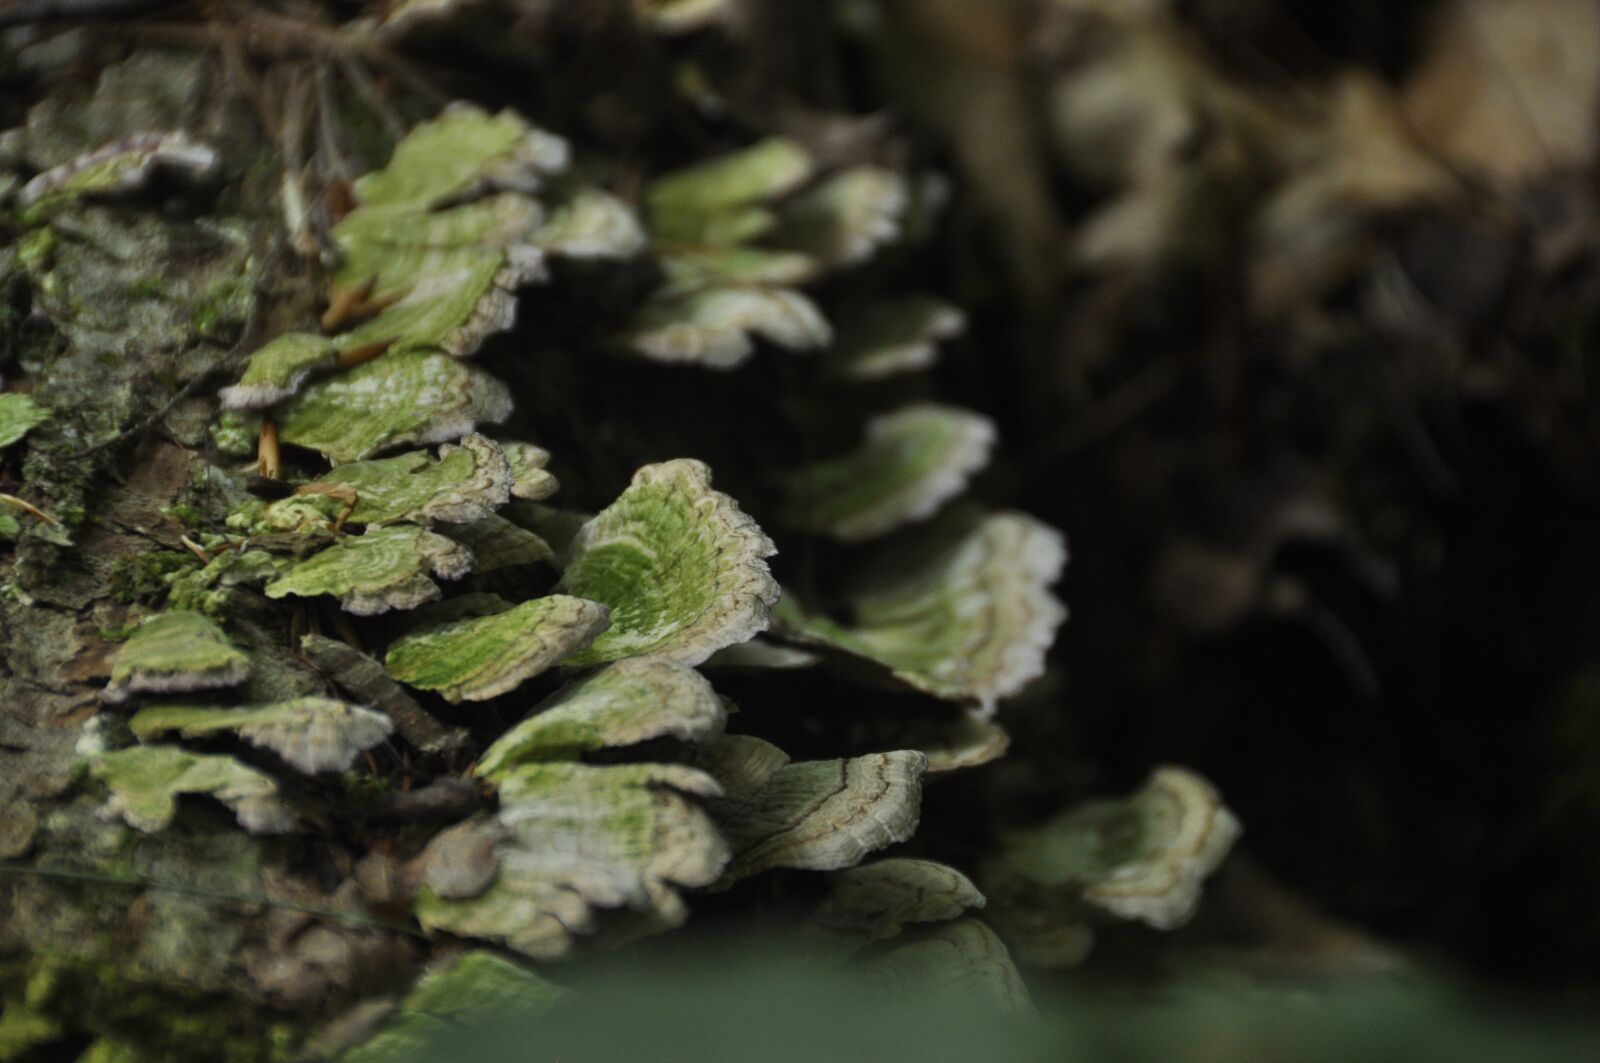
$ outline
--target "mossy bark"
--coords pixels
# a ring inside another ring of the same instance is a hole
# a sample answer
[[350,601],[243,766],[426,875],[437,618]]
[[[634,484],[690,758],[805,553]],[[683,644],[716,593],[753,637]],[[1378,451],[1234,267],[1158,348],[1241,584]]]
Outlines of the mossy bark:
[[[237,374],[240,352],[283,312],[310,312],[295,258],[279,235],[275,169],[247,102],[228,83],[217,54],[86,45],[78,58],[99,68],[98,77],[42,79],[24,123],[0,140],[0,168],[25,177],[137,132],[182,130],[218,149],[224,172],[204,185],[156,182],[131,196],[81,201],[38,221],[15,213],[4,220],[17,237],[0,255],[0,345],[8,390],[29,390],[50,417],[0,457],[1,489],[49,516],[18,513],[16,542],[0,555],[0,922],[0,1060],[94,1048],[113,1059],[286,1059],[308,1025],[363,993],[394,987],[415,967],[406,935],[367,921],[354,927],[327,913],[352,911],[354,854],[337,829],[269,841],[246,834],[219,808],[186,804],[169,830],[147,835],[96,815],[100,800],[75,748],[98,711],[116,636],[168,587],[164,578],[195,564],[183,541],[187,523],[219,509],[223,488],[211,478],[207,435],[218,387]],[[229,625],[248,651],[287,640],[286,609],[237,595]],[[250,684],[268,696],[320,692],[310,668],[266,658]]]

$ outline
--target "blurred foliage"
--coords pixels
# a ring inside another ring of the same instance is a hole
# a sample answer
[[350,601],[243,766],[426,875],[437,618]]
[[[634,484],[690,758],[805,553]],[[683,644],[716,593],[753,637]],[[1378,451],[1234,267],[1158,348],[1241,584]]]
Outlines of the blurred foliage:
[[737,934],[636,950],[624,960],[562,973],[576,993],[534,1018],[512,1012],[417,1050],[416,1061],[469,1057],[489,1063],[518,1060],[585,1061],[643,1059],[667,1061],[956,1060],[986,1059],[1014,1063],[1070,1059],[1149,1061],[1402,1059],[1424,1061],[1501,1058],[1554,1061],[1588,1057],[1600,1046],[1600,1029],[1581,1012],[1528,1006],[1435,974],[1328,980],[1254,978],[1216,964],[1188,964],[1168,973],[1161,989],[1083,978],[1038,987],[1036,1015],[999,1017],[976,1001],[937,993],[909,996],[850,975],[830,974],[796,961],[794,939]]

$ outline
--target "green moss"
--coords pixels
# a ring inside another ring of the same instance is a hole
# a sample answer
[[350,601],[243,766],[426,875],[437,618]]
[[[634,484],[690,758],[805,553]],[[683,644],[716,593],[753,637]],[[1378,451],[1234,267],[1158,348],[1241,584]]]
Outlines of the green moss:
[[18,241],[18,258],[23,267],[31,274],[37,277],[47,272],[51,265],[57,243],[57,238],[53,230],[46,228],[26,232]]
[[205,516],[200,510],[191,505],[180,503],[166,508],[163,512],[187,528],[194,529],[200,528],[205,522]]
[[127,297],[132,300],[159,300],[168,297],[169,293],[168,287],[159,278],[146,276],[134,279],[127,287]]
[[[209,1060],[219,1063],[271,1063],[289,1058],[303,1034],[263,1009],[239,1008],[237,1001],[165,993],[126,975],[120,962],[94,963],[36,954],[24,970],[8,969],[2,977],[6,1008],[0,1019],[0,1060],[22,1059],[25,1052],[87,1035],[111,1047],[137,1045],[141,1061]],[[129,1058],[115,1053],[101,1058]]]
[[142,1049],[135,1044],[124,1039],[103,1037],[97,1040],[76,1059],[75,1063],[143,1063],[146,1057]]
[[120,558],[113,566],[111,578],[111,594],[119,603],[130,604],[135,602],[158,603],[166,600],[173,582],[179,577],[197,571],[200,566],[198,558],[186,552],[162,550]]
[[351,771],[340,776],[340,782],[347,794],[357,797],[368,796],[379,796],[390,792],[392,785],[389,779],[363,772]]
[[[195,305],[191,315],[191,325],[197,334],[209,338],[236,327],[248,318],[255,296],[247,277],[250,263],[246,263],[247,276],[226,276],[209,286]],[[224,330],[224,324],[231,327]]]
[[175,608],[197,611],[211,617],[223,617],[233,601],[232,593],[224,589],[197,586],[190,580],[175,581],[169,594],[168,604]]
[[[354,153],[366,169],[376,169],[386,162],[394,149],[395,141],[376,112],[355,93],[342,94],[336,103],[339,123],[349,138]],[[277,157],[268,156],[274,177],[278,171]]]
[[87,516],[87,507],[81,504],[71,503],[62,503],[54,507],[53,514],[63,527],[74,529],[81,527]]
[[25,995],[17,996],[7,993],[0,1016],[0,1062],[23,1058],[33,1050],[49,1044],[62,1036],[63,1030],[59,1021],[33,1007]]

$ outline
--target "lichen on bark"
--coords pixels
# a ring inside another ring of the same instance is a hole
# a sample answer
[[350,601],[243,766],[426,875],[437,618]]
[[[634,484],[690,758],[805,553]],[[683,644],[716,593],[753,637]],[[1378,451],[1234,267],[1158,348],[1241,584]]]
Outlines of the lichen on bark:
[[319,992],[349,985],[356,957],[395,939],[374,933],[348,949],[342,972],[315,957],[300,928],[270,942],[261,904],[327,901],[320,886],[288,872],[287,852],[240,831],[226,812],[184,808],[185,830],[147,836],[95,816],[98,785],[83,774],[76,748],[119,645],[105,636],[130,631],[140,618],[128,596],[150,593],[151,585],[124,576],[141,567],[161,584],[154,558],[182,553],[183,515],[219,504],[203,458],[204,427],[213,403],[202,386],[234,371],[237,346],[260,326],[263,292],[295,285],[278,249],[271,186],[248,108],[211,54],[143,46],[118,59],[113,48],[88,49],[97,77],[52,82],[21,125],[0,137],[0,170],[43,172],[142,132],[180,131],[224,160],[217,176],[158,173],[160,188],[129,187],[86,198],[57,198],[49,211],[20,216],[22,254],[0,255],[0,287],[26,301],[27,316],[0,315],[11,381],[18,373],[47,417],[31,429],[5,489],[43,514],[21,513],[15,549],[0,564],[0,701],[0,856],[26,862],[0,877],[0,941],[8,1002],[17,978],[34,987],[28,1006],[70,1034],[135,1045],[150,1058],[258,1059],[283,1054],[298,1035],[277,1006],[303,1007]]

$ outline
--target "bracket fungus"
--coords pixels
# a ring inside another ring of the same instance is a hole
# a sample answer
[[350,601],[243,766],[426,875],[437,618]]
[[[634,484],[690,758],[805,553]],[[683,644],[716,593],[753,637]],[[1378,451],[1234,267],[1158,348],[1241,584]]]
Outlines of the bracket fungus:
[[508,109],[492,114],[474,105],[457,102],[446,107],[435,119],[415,125],[397,145],[388,165],[355,181],[357,201],[366,206],[405,205],[420,210],[434,209],[492,190],[510,190],[525,193],[536,192],[546,178],[567,169],[571,150],[562,138],[536,128]]
[[832,337],[831,328],[811,300],[792,290],[733,287],[709,287],[684,293],[661,295],[641,312],[626,340],[633,349],[661,362],[697,363],[711,368],[728,369],[743,363],[754,351],[752,335],[789,350],[806,350],[824,347]]
[[707,248],[702,247],[675,249],[660,263],[669,283],[662,293],[672,295],[691,294],[703,288],[748,289],[800,284],[816,275],[815,263],[807,256],[791,251],[739,246]]
[[805,254],[827,269],[861,264],[881,247],[899,239],[912,198],[905,177],[883,167],[862,165],[834,174],[784,204],[778,241]]
[[882,665],[906,685],[941,698],[972,704],[986,717],[993,715],[999,699],[1012,695],[1044,671],[1044,656],[1067,612],[1049,590],[1066,562],[1065,543],[1059,531],[1020,513],[998,513],[960,522],[954,529],[938,528],[930,550],[884,573],[878,584],[851,597],[855,623],[846,626],[824,617],[805,615],[786,603],[779,608],[777,633],[803,643],[834,648]]
[[[395,146],[386,165],[349,183],[335,170],[380,148],[330,111],[315,150],[272,182],[269,168],[230,152],[230,172],[245,174],[221,194],[254,203],[254,181],[281,190],[294,248],[324,253],[332,277],[319,333],[314,291],[246,264],[272,262],[273,233],[237,222],[200,278],[244,292],[228,321],[242,337],[263,321],[299,329],[268,336],[216,397],[192,390],[229,364],[225,351],[169,372],[150,422],[118,415],[93,439],[158,450],[148,482],[106,492],[105,542],[123,550],[147,526],[146,509],[181,524],[187,553],[167,549],[130,595],[168,607],[136,629],[111,662],[110,702],[162,694],[125,720],[140,745],[105,751],[126,736],[109,711],[76,754],[109,797],[101,811],[144,832],[171,825],[184,794],[221,800],[250,833],[295,832],[290,844],[262,845],[223,825],[294,912],[240,934],[265,930],[261,962],[343,951],[359,936],[390,948],[398,927],[300,928],[331,910],[342,913],[351,892],[375,910],[409,903],[435,960],[467,937],[542,960],[676,926],[687,918],[690,891],[722,888],[778,868],[827,873],[828,899],[813,919],[884,980],[941,982],[1016,1000],[1021,993],[1003,946],[970,912],[985,903],[955,869],[921,858],[862,859],[912,838],[927,774],[983,764],[1006,751],[1006,733],[985,717],[1039,670],[1064,611],[1049,590],[1066,552],[1056,531],[1018,514],[944,513],[921,551],[897,549],[853,595],[829,584],[820,565],[817,601],[845,603],[849,623],[806,615],[793,602],[770,631],[781,590],[769,569],[774,541],[713,479],[708,465],[686,458],[638,467],[625,489],[598,514],[541,505],[558,490],[549,452],[529,442],[496,442],[479,430],[510,419],[514,390],[471,359],[495,332],[513,327],[518,287],[547,278],[556,289],[543,304],[538,365],[525,360],[506,373],[526,407],[517,428],[543,424],[586,493],[618,468],[670,452],[656,416],[629,416],[640,380],[591,391],[587,361],[596,340],[621,341],[646,357],[725,369],[743,362],[759,343],[819,352],[834,342],[831,312],[849,310],[830,360],[795,365],[825,388],[923,369],[963,326],[961,312],[931,297],[878,291],[878,269],[840,278],[893,241],[917,239],[920,202],[903,174],[863,161],[904,154],[871,142],[882,123],[800,116],[807,144],[780,135],[652,180],[649,157],[590,156],[571,174],[567,143],[513,113],[457,104],[403,133],[398,114],[413,113],[404,78],[351,106],[376,112]],[[780,519],[794,527],[854,543],[931,518],[967,488],[996,445],[994,425],[982,415],[921,401],[872,416],[856,452],[788,474]],[[64,237],[79,212],[140,215],[131,223],[167,231],[134,205],[67,201],[167,167],[195,177],[218,165],[184,135],[29,163],[41,190],[30,205],[52,212],[18,262],[51,322],[74,320],[66,303],[95,304],[52,262],[100,248]],[[497,953],[474,952],[425,976],[377,1038],[350,1059],[402,1052],[493,1000],[544,1006],[562,993]],[[762,686],[795,682],[797,697],[773,697],[772,716],[751,723],[795,738],[805,761],[759,736],[724,733],[734,706],[696,669],[711,664],[752,707]],[[30,355],[20,393],[0,395],[0,448],[68,405],[42,387]],[[775,716],[864,672],[942,699],[838,694],[842,712],[790,721]],[[393,42],[404,26],[446,14],[452,4],[426,0],[348,22],[348,42]],[[364,993],[346,956],[313,977],[251,970],[256,1001],[296,979],[326,989]],[[689,29],[735,6],[703,0],[634,5],[658,28]],[[136,352],[145,333],[96,319],[95,366],[112,364],[107,352]],[[325,86],[298,69],[285,85],[284,114],[318,111]],[[183,259],[180,241],[126,241],[139,268]],[[223,454],[258,454],[261,475],[204,459],[208,428]],[[144,300],[190,316],[198,281]],[[39,430],[27,461],[50,458],[58,424]],[[421,755],[362,756],[397,736]],[[187,359],[197,348],[192,332],[158,338]],[[617,176],[626,199],[591,185],[586,173]],[[248,655],[193,606],[226,617]],[[360,88],[360,48],[335,75]],[[120,264],[101,288],[129,291],[129,267]],[[761,380],[713,382],[731,399]],[[438,703],[503,701],[476,709],[430,711]],[[312,901],[339,886],[339,909]]]
[[503,1020],[508,1014],[528,1019],[560,1003],[569,991],[488,950],[475,950],[453,957],[424,972],[372,1037],[337,1057],[340,1063],[405,1063],[422,1057],[419,1053],[440,1051],[464,1029]]
[[216,150],[180,131],[141,134],[118,140],[34,176],[18,191],[17,202],[30,222],[42,220],[55,211],[82,198],[124,195],[144,187],[157,172],[176,173],[194,182],[214,176],[221,161]]
[[112,661],[111,680],[102,695],[107,702],[123,702],[132,694],[185,692],[234,686],[246,681],[252,669],[248,656],[231,644],[218,625],[201,613],[185,610],[170,610],[145,619],[119,648]]
[[699,461],[680,459],[640,468],[620,498],[582,526],[569,548],[559,590],[601,603],[611,609],[611,628],[567,664],[595,664],[650,652],[695,666],[716,651],[744,641],[767,627],[769,610],[780,594],[764,560],[777,552],[773,543],[731,497],[712,489],[710,469]]
[[657,178],[646,192],[650,228],[659,242],[701,245],[738,244],[775,226],[777,217],[763,205],[799,188],[815,171],[810,153],[792,139],[774,137]]
[[866,971],[882,983],[908,996],[924,999],[930,996],[967,1002],[983,1001],[1002,1013],[1025,1014],[1032,1011],[1032,1004],[1024,982],[1001,938],[981,920],[969,917],[938,924],[866,961]]
[[638,217],[628,205],[613,195],[592,187],[580,187],[551,204],[550,216],[531,238],[531,242],[547,255],[579,259],[630,259],[641,253],[648,245],[648,235]]
[[736,0],[640,0],[633,5],[639,17],[659,32],[669,35],[687,33],[729,20],[734,12]]
[[657,179],[648,189],[649,225],[661,253],[668,281],[642,309],[623,339],[632,350],[658,361],[694,363],[723,370],[737,366],[753,353],[752,335],[794,351],[824,347],[832,338],[831,327],[811,299],[787,286],[813,277],[816,263],[802,253],[745,246],[775,230],[779,219],[771,204],[809,180],[815,165],[809,154],[795,142],[782,138],[772,138]]
[[920,814],[921,782],[927,763],[922,753],[903,750],[848,759],[790,763],[776,769],[760,787],[742,799],[715,802],[712,807],[733,854],[722,880],[725,885],[775,867],[830,870],[852,866],[870,852],[907,839],[915,830]]
[[338,363],[339,347],[332,339],[313,333],[290,332],[279,335],[253,352],[238,383],[220,390],[219,397],[225,408],[234,410],[267,408],[296,394],[313,374],[334,368]]
[[295,768],[307,774],[348,769],[361,752],[384,741],[395,727],[387,716],[367,708],[324,697],[303,697],[267,704],[235,707],[151,706],[141,709],[128,723],[133,734],[142,741],[153,736],[175,732],[186,739],[222,732],[232,732],[251,744],[272,750]]
[[667,658],[643,657],[618,661],[555,693],[535,708],[528,718],[510,729],[487,749],[476,768],[477,774],[490,779],[522,762],[571,759],[603,748],[631,746],[655,738],[667,737],[698,743],[721,734],[727,710],[710,685],[695,669]]
[[829,878],[829,893],[810,918],[813,925],[836,933],[859,935],[872,942],[897,936],[909,925],[949,921],[986,904],[985,898],[968,877],[952,867],[929,860],[913,858],[888,858],[834,872]]
[[336,338],[342,350],[349,351],[390,342],[395,353],[411,350],[440,350],[460,358],[472,354],[488,336],[514,324],[515,289],[544,275],[541,252],[530,242],[543,216],[534,202],[514,193],[504,193],[436,213],[419,213],[411,207],[358,208],[336,226],[332,235],[343,253],[343,262],[333,281],[337,291],[359,291],[370,286],[369,301],[377,313]]
[[512,478],[510,493],[516,498],[531,501],[540,501],[556,493],[559,487],[558,480],[546,469],[551,457],[548,451],[529,443],[517,441],[510,441],[498,444],[509,465]]
[[185,794],[209,795],[230,808],[244,828],[256,834],[282,833],[294,829],[295,817],[277,796],[277,784],[271,777],[226,756],[193,753],[174,746],[142,745],[96,755],[90,762],[90,775],[108,788],[111,794],[99,813],[105,818],[119,818],[138,830],[152,834],[168,826],[176,813],[178,796]]
[[723,648],[702,663],[708,669],[724,668],[781,670],[807,668],[817,664],[821,659],[817,653],[795,646],[785,645],[760,636],[754,636],[748,641]]
[[346,519],[356,524],[384,524],[402,520],[420,524],[463,524],[490,516],[511,497],[514,474],[506,455],[495,442],[475,432],[464,437],[459,445],[441,445],[436,460],[423,452],[412,452],[389,458],[360,461],[339,466],[315,481],[323,485],[340,485],[352,489],[355,496]]
[[[543,208],[528,195],[568,164],[566,142],[528,125],[509,110],[493,116],[471,105],[453,105],[433,121],[416,126],[397,144],[388,165],[356,181],[357,205],[330,232],[340,257],[324,327],[355,326],[330,338],[299,334],[280,336],[255,353],[242,381],[222,393],[225,405],[236,408],[276,406],[281,441],[319,451],[335,462],[354,462],[396,446],[454,441],[481,424],[501,421],[511,412],[510,396],[503,384],[478,370],[452,362],[473,353],[486,337],[513,324],[516,287],[543,276],[542,253],[533,240],[545,220]],[[314,372],[335,367],[344,371],[308,382]]]
[[452,539],[415,525],[372,526],[360,535],[350,535],[295,565],[267,584],[263,592],[270,598],[329,595],[338,597],[344,610],[364,617],[398,609],[410,609],[440,597],[441,590],[431,577],[456,580],[472,569],[472,553]]
[[486,573],[507,568],[553,560],[554,550],[544,539],[497,514],[493,514],[472,522],[441,527],[441,532],[469,549],[474,557],[473,572]]
[[840,323],[835,353],[829,356],[829,372],[837,378],[854,381],[871,381],[929,368],[936,362],[939,342],[957,337],[965,330],[965,315],[956,307],[930,296],[917,295],[866,305]]
[[443,623],[399,638],[390,646],[385,663],[391,676],[417,689],[434,690],[451,702],[484,700],[506,693],[592,643],[608,624],[608,609],[592,601],[560,594],[519,603],[494,613]]
[[754,736],[725,734],[706,743],[692,747],[687,762],[712,776],[721,787],[723,797],[730,801],[741,801],[755,794],[781,768],[792,760],[788,754],[773,744]]
[[511,413],[512,401],[505,385],[487,374],[444,353],[426,351],[389,354],[316,381],[277,410],[281,441],[315,450],[336,462],[358,461],[397,446],[449,442],[463,437],[481,424],[502,422]]
[[1010,745],[1010,735],[992,720],[969,708],[958,708],[949,716],[930,716],[925,720],[920,719],[907,726],[909,744],[925,753],[929,760],[928,775],[939,775],[991,763],[1005,755]]
[[1079,962],[1093,939],[1088,917],[1095,912],[1169,931],[1191,919],[1198,905],[1203,881],[1220,865],[1240,835],[1239,823],[1207,780],[1182,768],[1159,767],[1142,787],[1127,798],[1090,802],[1036,827],[1011,832],[1002,838],[1000,853],[984,865],[980,879],[995,904],[995,921],[1030,961],[1054,967]]
[[1024,1014],[1032,1008],[1026,987],[1003,941],[989,927],[969,913],[986,905],[985,896],[957,869],[926,859],[891,857],[829,874],[828,892],[807,923],[832,946],[856,962],[857,968],[871,980],[896,991],[898,996],[934,994],[968,1006],[977,1000],[998,1014]]
[[470,355],[489,334],[509,328],[514,319],[516,287],[543,276],[542,254],[532,240],[545,219],[541,206],[529,197],[550,176],[566,169],[570,153],[565,140],[531,126],[509,109],[494,115],[460,102],[410,131],[396,146],[388,166],[358,179],[354,188],[359,205],[335,225],[331,234],[342,255],[334,292],[363,292],[375,315],[337,338],[342,351],[353,351],[388,343],[392,354],[439,350],[457,357]]
[[498,775],[499,809],[470,823],[497,837],[498,873],[488,885],[461,897],[441,894],[430,877],[436,866],[427,849],[419,858],[423,883],[414,908],[423,928],[499,942],[535,959],[555,959],[571,951],[578,937],[599,931],[598,910],[623,909],[648,915],[654,927],[677,926],[687,914],[675,890],[712,884],[728,860],[727,846],[699,801],[722,792],[708,775],[685,766],[661,764],[592,765],[554,762],[520,764]]
[[790,524],[848,541],[860,541],[924,519],[964,490],[970,478],[986,465],[996,439],[995,425],[989,418],[963,409],[921,402],[873,418],[867,423],[864,443],[853,453],[786,474],[787,518]]

